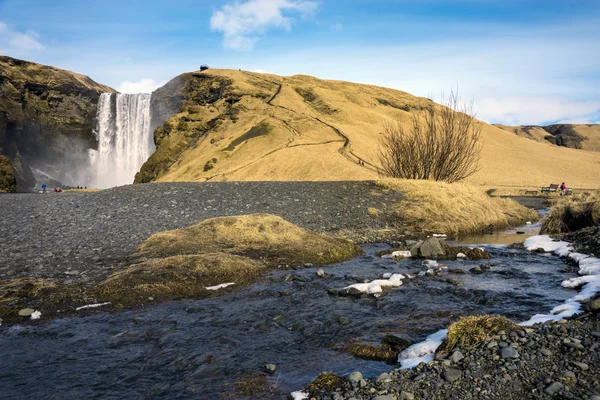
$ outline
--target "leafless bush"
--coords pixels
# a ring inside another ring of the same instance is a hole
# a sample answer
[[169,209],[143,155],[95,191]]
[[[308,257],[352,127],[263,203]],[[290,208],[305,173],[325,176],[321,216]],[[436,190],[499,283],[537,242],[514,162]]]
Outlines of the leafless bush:
[[473,104],[462,101],[456,92],[452,91],[448,97],[442,95],[441,105],[432,105],[421,111],[412,115],[411,125],[406,126],[399,122],[384,122],[384,135],[380,145],[379,158],[383,173],[395,178],[418,179],[454,182],[459,181],[473,174],[479,169],[481,125],[474,117]]

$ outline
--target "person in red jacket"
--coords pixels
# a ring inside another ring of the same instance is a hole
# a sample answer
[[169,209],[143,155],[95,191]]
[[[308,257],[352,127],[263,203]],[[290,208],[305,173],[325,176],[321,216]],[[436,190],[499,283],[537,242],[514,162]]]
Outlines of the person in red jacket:
[[561,196],[567,195],[566,194],[566,192],[567,188],[565,182],[563,182],[560,187],[561,193],[560,192]]

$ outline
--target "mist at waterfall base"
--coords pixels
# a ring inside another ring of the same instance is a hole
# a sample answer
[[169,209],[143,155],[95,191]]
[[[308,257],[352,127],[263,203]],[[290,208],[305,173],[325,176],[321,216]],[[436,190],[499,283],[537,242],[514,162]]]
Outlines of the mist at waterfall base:
[[151,128],[150,102],[152,94],[125,94],[105,93],[100,96],[98,104],[96,136],[98,141],[98,149],[89,149],[89,173],[86,186],[97,188],[106,188],[133,183],[135,175],[140,169],[143,164],[155,150]]

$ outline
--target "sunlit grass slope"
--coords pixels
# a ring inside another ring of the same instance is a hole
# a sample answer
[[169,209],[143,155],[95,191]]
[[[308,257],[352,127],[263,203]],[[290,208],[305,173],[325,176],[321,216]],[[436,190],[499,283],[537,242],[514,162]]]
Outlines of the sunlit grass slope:
[[[383,121],[397,119],[408,124],[412,114],[431,104],[429,99],[417,97],[398,90],[339,81],[328,81],[302,75],[288,77],[229,70],[209,70],[182,75],[172,83],[185,82],[187,94],[180,113],[171,117],[161,129],[158,149],[142,171],[152,171],[137,181],[275,180],[363,180],[379,178],[377,157]],[[600,154],[550,145],[525,139],[501,128],[483,123],[481,170],[469,179],[470,183],[488,186],[540,186],[565,181],[572,187],[597,187],[600,183]],[[368,164],[364,168],[356,164],[359,158]]]

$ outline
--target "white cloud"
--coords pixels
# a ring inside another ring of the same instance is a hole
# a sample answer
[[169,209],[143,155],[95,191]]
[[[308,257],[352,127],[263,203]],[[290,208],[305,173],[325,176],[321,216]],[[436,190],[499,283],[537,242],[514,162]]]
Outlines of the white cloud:
[[135,82],[127,80],[121,83],[117,90],[122,93],[134,94],[139,93],[150,93],[162,86],[167,82],[165,81],[157,82],[152,79],[143,79]]
[[14,30],[6,24],[0,21],[0,53],[9,55],[22,56],[30,54],[35,52],[44,50],[46,47],[39,42],[40,35],[36,32],[32,30],[28,30],[23,33]]
[[238,50],[251,50],[258,40],[260,35],[270,28],[291,29],[293,19],[283,13],[299,13],[304,16],[314,13],[317,7],[317,2],[301,0],[249,0],[245,2],[224,5],[220,11],[214,12],[210,20],[210,25],[212,30],[223,32],[224,36],[224,48]]
[[523,125],[535,123],[546,123],[556,121],[565,121],[583,123],[589,123],[594,115],[600,112],[600,101],[579,101],[563,97],[508,97],[482,98],[477,101],[478,117],[487,121],[495,122],[500,122],[509,125]]

